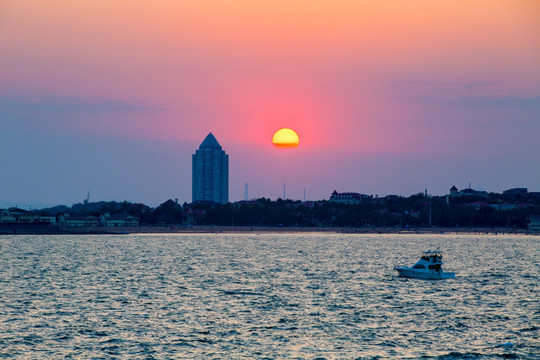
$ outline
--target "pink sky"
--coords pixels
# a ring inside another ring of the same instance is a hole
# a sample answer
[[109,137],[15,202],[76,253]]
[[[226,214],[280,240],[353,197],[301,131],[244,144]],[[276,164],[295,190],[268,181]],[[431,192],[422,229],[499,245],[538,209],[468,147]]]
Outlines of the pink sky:
[[[242,200],[244,183],[250,183],[251,197],[281,197],[283,181],[288,183],[290,197],[300,199],[304,187],[310,199],[328,198],[332,190],[379,194],[410,194],[425,190],[437,195],[446,193],[453,184],[460,188],[472,185],[496,193],[510,187],[529,187],[531,191],[540,191],[540,159],[538,141],[540,130],[540,4],[537,0],[479,1],[366,1],[261,0],[257,1],[95,0],[5,0],[0,2],[0,131],[0,159],[10,169],[0,182],[1,201],[53,204],[79,202],[89,190],[97,200],[141,201],[155,206],[169,198],[191,201],[191,155],[210,130],[231,157],[230,199]],[[276,149],[270,144],[274,130],[288,126],[300,134],[301,146],[295,149]],[[108,173],[109,182],[94,175]]]

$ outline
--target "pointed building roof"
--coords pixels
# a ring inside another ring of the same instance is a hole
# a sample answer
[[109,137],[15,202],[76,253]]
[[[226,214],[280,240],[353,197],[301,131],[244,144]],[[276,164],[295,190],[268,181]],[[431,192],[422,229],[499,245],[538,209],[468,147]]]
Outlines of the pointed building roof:
[[200,148],[217,148],[221,149],[221,147],[220,145],[212,133],[210,132],[206,137],[202,143],[201,142]]

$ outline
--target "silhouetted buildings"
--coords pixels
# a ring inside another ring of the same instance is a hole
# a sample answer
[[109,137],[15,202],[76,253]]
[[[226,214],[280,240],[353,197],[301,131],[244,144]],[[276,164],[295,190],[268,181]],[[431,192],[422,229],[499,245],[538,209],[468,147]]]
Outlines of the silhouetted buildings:
[[229,158],[212,133],[209,133],[201,144],[199,148],[192,157],[192,202],[198,202],[205,201],[223,204],[227,203],[229,190],[228,182],[229,174]]
[[459,191],[458,190],[454,185],[450,190],[450,197],[461,197],[474,196],[485,197],[485,198],[489,197],[489,194],[485,191],[475,190],[470,188],[463,189]]
[[334,191],[331,195],[329,201],[332,202],[336,203],[353,204],[358,204],[362,203],[362,200],[370,199],[368,195],[361,194],[353,192],[339,193],[338,192],[334,190]]
[[528,194],[528,189],[526,188],[510,188],[512,189],[505,190],[503,191],[503,195],[507,195],[515,197],[526,197]]
[[22,224],[45,225],[57,225],[57,220],[55,216],[50,215],[38,214],[28,211],[22,209],[14,208],[4,210],[0,210],[0,224]]
[[[11,208],[6,210],[0,210],[0,225],[34,226],[52,226],[64,228],[86,228],[109,227],[139,227],[139,218],[128,214],[113,214],[105,213],[100,215],[82,214],[72,213],[68,212],[58,215],[38,213],[15,208]],[[93,203],[85,203],[85,205],[89,205]]]

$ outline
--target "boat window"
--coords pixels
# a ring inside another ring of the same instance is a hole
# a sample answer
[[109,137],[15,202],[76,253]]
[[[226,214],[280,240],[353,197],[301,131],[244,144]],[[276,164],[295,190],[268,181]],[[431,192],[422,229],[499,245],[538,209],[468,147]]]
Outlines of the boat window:
[[426,267],[424,265],[420,264],[416,264],[412,267],[415,269],[425,269]]

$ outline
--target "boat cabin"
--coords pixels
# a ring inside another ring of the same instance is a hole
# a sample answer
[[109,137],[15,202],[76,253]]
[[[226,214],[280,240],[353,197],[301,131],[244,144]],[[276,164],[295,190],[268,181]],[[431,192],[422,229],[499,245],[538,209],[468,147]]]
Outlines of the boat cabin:
[[421,259],[425,260],[426,261],[434,263],[438,262],[442,262],[442,252],[438,251],[427,251],[423,253]]

